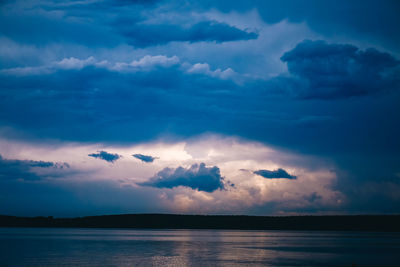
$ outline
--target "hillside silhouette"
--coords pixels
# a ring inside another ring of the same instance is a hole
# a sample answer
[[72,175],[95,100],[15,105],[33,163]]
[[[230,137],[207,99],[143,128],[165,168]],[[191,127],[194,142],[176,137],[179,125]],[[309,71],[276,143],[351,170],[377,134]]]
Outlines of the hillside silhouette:
[[0,215],[0,227],[70,227],[93,228],[120,228],[169,229],[221,229],[254,230],[316,230],[339,231],[392,231],[396,232],[400,231],[400,215],[386,215],[318,216],[247,216],[213,215],[186,215],[164,214],[126,214],[122,215],[114,215],[92,216],[72,218],[34,217],[21,217]]

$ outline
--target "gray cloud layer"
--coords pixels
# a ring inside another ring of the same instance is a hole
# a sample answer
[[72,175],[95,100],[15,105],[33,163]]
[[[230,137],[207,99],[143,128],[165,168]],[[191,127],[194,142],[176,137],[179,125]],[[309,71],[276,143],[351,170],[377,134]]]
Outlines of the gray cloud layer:
[[274,170],[260,170],[254,171],[254,175],[255,174],[259,175],[265,178],[272,179],[279,179],[283,178],[290,179],[295,179],[298,177],[289,174],[287,171],[281,168]]
[[214,41],[218,43],[232,41],[256,39],[258,35],[253,32],[247,32],[228,25],[224,23],[220,23],[212,21],[203,21],[186,28],[179,25],[170,25],[166,24],[156,25],[137,24],[133,26],[124,25],[125,31],[124,29],[123,34],[128,40],[128,42],[136,47],[144,47],[158,45],[162,45],[173,41],[180,42],[192,42],[208,41],[206,42]]
[[44,174],[39,174],[34,171],[42,168],[47,169],[51,169],[54,171],[59,169],[69,168],[69,165],[66,163],[58,163],[43,161],[26,160],[6,159],[0,155],[0,180],[14,180],[18,179],[25,180],[39,180],[45,177],[58,176],[56,172],[52,172]]
[[158,158],[152,156],[140,154],[133,154],[132,156],[144,162],[149,163],[153,162],[153,161]]
[[109,153],[105,151],[98,151],[98,153],[93,153],[88,155],[88,156],[101,159],[106,161],[109,162],[113,163],[121,157],[121,155],[110,153]]

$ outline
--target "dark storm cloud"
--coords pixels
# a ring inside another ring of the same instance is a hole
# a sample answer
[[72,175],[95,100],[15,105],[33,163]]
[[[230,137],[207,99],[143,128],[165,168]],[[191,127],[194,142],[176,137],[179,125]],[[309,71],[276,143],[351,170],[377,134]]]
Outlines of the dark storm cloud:
[[204,41],[209,42],[214,41],[218,43],[233,41],[255,39],[258,37],[258,33],[244,31],[226,24],[213,21],[203,21],[188,27],[183,27],[179,25],[163,24],[158,25],[138,24],[132,26],[126,25],[118,25],[126,29],[122,32],[128,39],[128,43],[129,43],[137,47],[142,47],[160,45],[175,41],[178,42],[197,42]]
[[389,54],[380,52],[372,48],[363,51],[352,45],[344,44],[328,44],[323,41],[312,41],[306,40],[299,44],[293,49],[285,53],[280,59],[288,64],[289,72],[299,77],[302,81],[293,90],[295,94],[302,98],[320,98],[324,99],[341,98],[371,94],[393,88],[400,83],[394,68],[399,65],[399,61]]
[[60,169],[69,168],[69,165],[66,163],[58,163],[43,161],[24,160],[8,159],[3,158],[0,154],[0,180],[13,180],[17,179],[26,180],[39,180],[44,177],[52,176],[52,173],[40,174],[34,171],[42,168],[45,169],[55,169],[53,170]]
[[[34,131],[41,131],[40,135],[61,135],[66,139],[72,140],[76,139],[92,141],[96,139],[103,140],[139,141],[148,140],[169,129],[180,128],[188,134],[196,132],[208,125],[218,124],[208,120],[208,116],[217,113],[231,113],[230,102],[238,86],[230,80],[222,80],[204,75],[190,75],[185,73],[176,66],[168,67],[159,67],[146,71],[121,73],[89,66],[79,70],[57,70],[53,73],[23,76],[15,76],[1,75],[0,108],[0,122],[26,127]],[[217,100],[218,94],[227,99],[226,105]],[[23,114],[30,114],[38,119],[32,120]],[[222,104],[228,107],[218,107]],[[195,120],[188,119],[195,116]],[[182,122],[187,123],[184,128]],[[63,121],[59,120],[62,115]]]
[[158,158],[152,156],[140,154],[133,154],[132,156],[144,162],[149,163],[153,162],[153,161]]
[[[6,136],[38,140],[54,139],[63,141],[127,143],[148,141],[166,137],[177,140],[206,132],[237,136],[282,148],[332,160],[342,172],[335,170],[338,176],[337,189],[347,195],[350,209],[368,210],[372,205],[376,211],[399,211],[399,199],[395,192],[398,185],[400,138],[400,96],[397,54],[400,46],[399,1],[289,1],[250,1],[204,1],[182,5],[172,0],[148,5],[143,1],[104,1],[46,2],[46,7],[36,5],[31,1],[2,3],[0,18],[0,68],[8,68],[45,65],[66,57],[86,58],[92,56],[99,62],[104,59],[110,62],[138,59],[144,55],[177,55],[182,63],[209,63],[211,69],[231,67],[228,62],[239,62],[243,74],[248,74],[247,66],[263,69],[261,62],[281,57],[288,66],[289,73],[269,80],[267,70],[263,79],[245,79],[241,84],[202,74],[189,74],[176,65],[169,67],[155,67],[148,71],[119,72],[90,65],[79,69],[57,69],[48,73],[15,76],[0,71],[0,132]],[[230,11],[238,11],[239,17],[246,11],[256,9],[267,24],[276,23],[286,19],[290,22],[303,23],[318,33],[319,39],[346,40],[354,44],[344,44],[306,41],[297,45],[294,40],[275,40],[274,32],[266,38],[281,47],[291,47],[290,51],[278,55],[263,51],[253,45],[265,37],[249,42],[219,44],[226,41],[254,39],[257,34],[225,24],[209,21],[197,23],[198,16],[191,27],[180,26],[179,19],[191,13],[209,12],[214,6],[226,13],[222,16],[231,16]],[[175,47],[174,41],[186,42],[183,46],[196,57],[193,61]],[[240,47],[261,53],[257,60],[235,51]],[[233,49],[229,59],[213,50],[217,45]],[[146,48],[126,49],[128,41]],[[54,49],[56,57],[47,57]],[[364,48],[376,45],[379,50]]]
[[48,1],[40,3],[28,3],[19,5],[13,1],[4,3],[4,7],[0,9],[0,37],[5,37],[21,43],[38,45],[59,43],[72,45],[77,44],[93,48],[98,47],[114,47],[125,42],[125,38],[118,33],[117,25],[114,24],[115,17],[129,17],[131,23],[134,16],[136,23],[145,19],[141,14],[142,11],[155,8],[159,1],[155,1],[151,0],[147,1],[142,0],[132,1],[125,1]]
[[218,167],[208,167],[203,163],[199,164],[195,164],[188,168],[179,167],[175,169],[166,168],[159,172],[152,178],[149,181],[141,183],[138,185],[147,186],[162,188],[172,188],[180,186],[188,187],[199,191],[212,192],[219,189],[221,190],[225,188],[223,182],[224,178],[220,175],[220,171]]
[[[127,43],[136,47],[145,47],[166,44],[170,42],[210,42],[214,41],[218,43],[232,41],[256,39],[258,35],[257,33],[239,29],[228,24],[215,21],[202,21],[186,27],[174,23],[152,24],[146,23],[146,17],[141,13],[156,8],[158,1],[99,1],[101,2],[55,3],[49,2],[41,6],[37,6],[27,10],[13,8],[12,4],[0,11],[0,35],[19,42],[41,45],[51,43],[79,44],[91,47],[114,47],[118,45]],[[55,16],[53,12],[62,12],[63,16]]]
[[[96,24],[80,19],[62,18],[44,13],[40,10],[33,10],[30,12],[18,12],[14,10],[9,12],[0,9],[0,35],[22,43],[39,45],[51,43],[57,43],[72,44],[77,43],[92,47],[101,46],[114,46],[122,42],[121,38],[107,27],[105,19],[101,20],[94,19],[99,22]],[[88,16],[94,15],[91,11]]]
[[[203,74],[197,75],[189,74],[176,65],[135,72],[118,72],[90,66],[77,70],[58,69],[54,73],[18,76],[1,73],[0,123],[40,136],[83,141],[138,142],[155,138],[165,133],[175,134],[179,136],[189,136],[208,131],[235,135],[276,144],[280,146],[303,149],[307,151],[326,150],[349,149],[361,142],[359,130],[368,128],[369,134],[384,126],[389,129],[385,135],[395,136],[395,125],[389,123],[396,118],[396,87],[391,83],[388,75],[370,73],[373,69],[385,73],[389,67],[396,63],[390,55],[373,50],[361,51],[351,45],[329,44],[318,42],[303,42],[283,56],[288,63],[294,77],[274,78],[269,81],[250,81],[239,85],[231,80],[223,80]],[[394,95],[375,103],[371,98],[362,98],[363,103],[342,102],[339,109],[335,101],[357,93],[363,79],[368,81],[367,90],[361,93],[374,93],[385,90]],[[288,98],[287,92],[298,97],[309,98],[300,100]],[[342,142],[336,143],[337,135],[351,132],[341,137]],[[377,137],[377,143],[368,146],[379,148],[379,140],[385,140]],[[279,95],[274,90],[275,86],[283,88]],[[342,81],[350,81],[357,86],[351,87]],[[329,103],[319,102],[319,98],[330,99]],[[380,112],[386,116],[387,120],[379,120]],[[313,85],[326,85],[320,87],[307,84],[309,78]],[[371,113],[368,117],[369,123],[364,122],[367,113]],[[298,80],[302,81],[301,86],[295,86]],[[322,135],[325,139],[313,138]],[[308,62],[315,62],[318,68]],[[362,72],[369,77],[361,77]],[[336,129],[349,129],[340,132]]]
[[281,168],[274,170],[259,170],[252,172],[265,178],[272,179],[280,179],[284,178],[289,179],[295,179],[298,177],[289,174],[287,171]]
[[339,32],[341,36],[345,36],[349,38],[354,38],[366,41],[379,42],[384,44],[392,49],[399,49],[400,45],[400,16],[398,16],[400,9],[400,2],[396,0],[387,0],[383,1],[369,0],[355,0],[351,1],[345,0],[329,1],[311,0],[299,1],[295,0],[265,1],[252,0],[246,1],[214,0],[204,0],[195,4],[207,10],[209,8],[216,8],[227,13],[233,11],[243,12],[255,9],[259,12],[263,20],[267,23],[277,23],[285,19],[291,22],[299,23],[304,22],[313,30],[325,36],[337,36]]
[[88,156],[101,159],[106,161],[109,162],[113,163],[117,160],[122,157],[121,155],[109,153],[105,151],[98,151],[98,153],[93,153],[88,155]]

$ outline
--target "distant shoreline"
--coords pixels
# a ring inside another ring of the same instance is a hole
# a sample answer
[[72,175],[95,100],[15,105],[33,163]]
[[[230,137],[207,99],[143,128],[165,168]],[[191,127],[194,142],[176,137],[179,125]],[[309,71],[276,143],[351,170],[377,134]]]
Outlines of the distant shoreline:
[[166,229],[210,229],[243,230],[276,230],[339,231],[359,231],[394,232],[400,232],[400,215],[340,215],[318,216],[254,216],[232,215],[187,215],[165,214],[124,214],[120,215],[108,215],[71,218],[35,217],[23,217],[0,215],[0,227],[33,227],[100,228]]

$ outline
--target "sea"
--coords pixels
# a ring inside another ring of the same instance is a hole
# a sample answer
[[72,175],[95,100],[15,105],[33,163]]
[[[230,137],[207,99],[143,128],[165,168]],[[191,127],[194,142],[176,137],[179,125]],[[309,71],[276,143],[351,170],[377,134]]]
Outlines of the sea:
[[197,230],[97,229],[69,228],[0,228],[0,266],[400,266],[400,233],[370,232],[293,231],[252,231],[230,230]]

